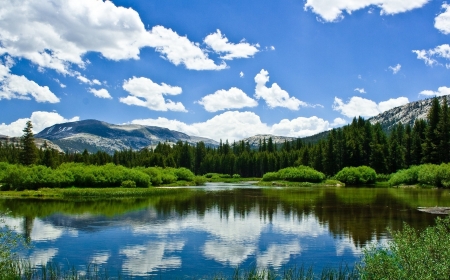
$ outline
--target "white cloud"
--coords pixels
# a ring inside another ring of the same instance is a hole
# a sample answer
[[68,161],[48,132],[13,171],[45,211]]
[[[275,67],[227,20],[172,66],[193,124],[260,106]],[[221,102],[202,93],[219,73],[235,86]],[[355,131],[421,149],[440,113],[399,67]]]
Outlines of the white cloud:
[[435,22],[434,27],[440,31],[445,34],[450,34],[450,5],[444,2],[443,6],[442,4],[442,9],[445,10],[444,12],[440,14],[435,18]]
[[327,121],[317,117],[313,116],[308,118],[303,117],[299,117],[293,120],[283,119],[278,123],[273,125],[270,130],[270,134],[294,137],[304,137],[316,134],[324,131],[329,130],[334,127],[342,125],[346,123],[343,119],[338,118],[331,124]]
[[127,59],[139,59],[140,49],[144,47],[153,47],[167,59],[176,65],[183,64],[189,69],[202,70],[218,70],[226,68],[226,63],[216,65],[213,60],[209,59],[206,52],[185,37],[179,36],[176,32],[158,25],[147,31],[137,12],[130,8],[118,7],[111,1],[73,0],[25,0],[21,1],[9,1],[2,3],[0,10],[0,55],[7,53],[12,56],[26,58],[41,68],[49,68],[65,74],[75,75],[70,66],[75,65],[84,68],[89,62],[82,59],[87,52],[96,52],[108,59],[116,61]]
[[123,89],[131,94],[124,98],[118,99],[123,103],[129,105],[133,105],[145,107],[151,110],[160,111],[176,111],[187,112],[182,103],[178,102],[174,102],[169,99],[165,100],[164,95],[178,95],[182,93],[182,88],[175,86],[171,86],[164,83],[160,85],[147,78],[143,77],[138,78],[134,77],[124,82]]
[[244,77],[244,73],[241,71],[239,75],[241,79],[242,78]]
[[37,133],[50,126],[60,123],[78,121],[79,117],[77,116],[70,119],[66,119],[57,113],[55,112],[36,111],[32,113],[30,118],[25,118],[19,119],[9,124],[1,123],[0,126],[0,133],[9,136],[20,136],[23,134],[23,130],[28,120],[31,120],[33,127],[33,132]]
[[91,85],[101,85],[101,82],[99,80],[95,79],[91,80],[85,77],[78,73],[75,74],[77,74],[76,78],[83,83]]
[[449,87],[441,86],[443,87],[439,87],[437,91],[427,90],[422,91],[419,93],[420,95],[431,96],[440,96],[449,95],[450,93],[450,89]]
[[443,58],[449,60],[450,58],[450,45],[448,44],[444,44],[439,46],[438,46],[433,49],[427,50],[412,50],[414,51],[412,52],[417,54],[417,59],[424,60],[425,64],[429,66],[439,65],[442,64],[438,62],[435,58]]
[[60,80],[55,78],[55,79],[53,80],[59,84],[61,88],[66,88],[66,85],[60,82]]
[[430,0],[410,0],[406,1],[398,0],[343,0],[339,1],[327,0],[306,0],[304,8],[306,10],[311,10],[320,16],[324,21],[329,22],[337,21],[343,18],[343,13],[344,11],[350,14],[355,11],[371,6],[375,6],[381,9],[380,13],[390,15],[409,11],[423,6]]
[[214,112],[227,109],[238,109],[246,107],[255,107],[259,104],[255,100],[246,95],[240,88],[233,87],[228,90],[219,90],[212,94],[206,96],[201,99],[198,103],[204,106],[205,110],[209,112]]
[[165,127],[174,130],[186,133],[188,135],[205,137],[217,140],[230,140],[228,141],[240,140],[258,134],[270,134],[295,137],[300,137],[309,136],[347,123],[344,119],[338,118],[331,123],[315,116],[307,118],[301,117],[291,120],[283,119],[278,123],[270,126],[262,122],[259,116],[252,112],[227,111],[212,118],[204,122],[189,124],[176,120],[170,120],[166,118],[148,119],[140,119],[134,120],[130,123],[144,125]]
[[138,276],[148,276],[150,272],[156,271],[161,268],[167,269],[172,268],[179,268],[182,263],[180,257],[170,255],[177,251],[181,251],[184,246],[184,242],[180,241],[179,242],[173,241],[166,242],[164,241],[159,242],[149,242],[144,245],[138,245],[128,246],[120,250],[120,255],[125,255],[125,259],[122,265],[122,269],[128,274]]
[[93,93],[96,97],[110,99],[112,99],[111,95],[109,93],[106,89],[101,89],[97,90],[92,88],[89,88],[89,92]]
[[344,103],[341,98],[335,97],[333,106],[333,110],[338,111],[342,114],[348,117],[355,117],[359,116],[364,117],[371,117],[395,107],[403,105],[410,101],[405,97],[401,97],[394,99],[390,99],[386,101],[381,102],[377,104],[377,103],[371,100],[356,96],[350,98],[349,103]]
[[400,70],[401,69],[401,65],[399,64],[395,65],[397,66],[389,66],[389,69],[394,73],[392,74],[397,74]]
[[223,35],[220,30],[215,31],[217,32],[209,35],[203,41],[213,50],[217,53],[222,54],[221,58],[227,60],[231,60],[237,58],[247,58],[252,56],[259,51],[257,45],[252,45],[246,42],[241,41],[239,44],[229,43],[227,38]]
[[0,99],[23,99],[27,100],[31,99],[30,96],[38,102],[58,103],[61,100],[46,86],[39,86],[36,82],[29,80],[24,76],[20,76],[16,75],[10,73],[10,69],[6,66],[0,64]]
[[175,65],[184,64],[187,69],[196,70],[221,70],[227,68],[227,64],[223,62],[219,65],[216,65],[214,61],[208,58],[208,55],[196,44],[192,42],[186,37],[180,36],[175,32],[162,26],[155,26],[147,33],[146,45],[156,48],[157,51],[163,54],[165,58]]
[[299,106],[309,106],[305,102],[301,101],[294,97],[289,97],[289,93],[279,87],[277,83],[273,83],[269,89],[266,84],[269,80],[268,71],[262,69],[255,77],[254,79],[256,83],[255,93],[254,97],[258,99],[263,98],[267,104],[271,108],[280,107],[284,107],[293,110],[299,110]]
[[366,92],[364,88],[355,88],[354,91],[356,91],[362,94],[365,94]]

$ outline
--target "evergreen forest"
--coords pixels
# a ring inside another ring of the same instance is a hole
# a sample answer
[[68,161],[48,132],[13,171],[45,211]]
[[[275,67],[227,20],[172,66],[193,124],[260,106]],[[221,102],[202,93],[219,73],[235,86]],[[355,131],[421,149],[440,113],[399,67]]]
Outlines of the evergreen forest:
[[441,105],[436,97],[428,114],[428,120],[417,119],[413,126],[398,124],[386,133],[379,124],[372,124],[360,117],[343,127],[331,130],[327,137],[315,143],[304,143],[301,139],[276,145],[271,138],[260,141],[258,149],[252,149],[248,142],[241,141],[232,143],[220,141],[218,148],[207,147],[202,141],[193,146],[180,141],[174,145],[160,143],[154,148],[137,151],[129,150],[118,151],[111,155],[105,152],[88,153],[86,150],[82,153],[59,152],[45,145],[39,150],[33,145],[32,122],[27,123],[20,144],[0,142],[0,162],[27,165],[43,165],[54,169],[64,163],[83,163],[87,165],[105,165],[109,163],[130,168],[137,167],[160,167],[187,168],[197,175],[203,175],[208,173],[237,174],[243,177],[261,177],[268,172],[275,172],[284,168],[302,165],[311,167],[331,177],[345,167],[369,166],[379,174],[390,174],[399,170],[426,163],[437,164],[450,162],[450,121],[449,110],[446,99]]

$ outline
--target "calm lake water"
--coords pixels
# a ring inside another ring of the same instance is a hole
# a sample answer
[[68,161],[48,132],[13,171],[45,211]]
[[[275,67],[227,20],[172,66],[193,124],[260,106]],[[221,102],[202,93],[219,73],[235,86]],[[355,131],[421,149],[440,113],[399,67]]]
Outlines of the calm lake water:
[[172,278],[197,277],[217,274],[232,275],[236,267],[243,268],[267,268],[280,271],[286,268],[313,265],[316,272],[325,267],[338,267],[342,264],[352,265],[360,259],[362,250],[374,242],[384,243],[390,239],[387,227],[396,230],[401,229],[404,221],[418,230],[434,223],[435,215],[423,213],[416,210],[418,206],[450,206],[450,190],[438,190],[351,188],[258,188],[248,185],[209,184],[205,187],[183,191],[175,195],[167,195],[142,199],[124,199],[81,201],[40,200],[36,199],[0,199],[0,210],[10,209],[11,214],[6,220],[7,224],[15,227],[16,231],[31,239],[32,248],[23,254],[35,265],[51,262],[74,266],[80,271],[84,271],[88,265],[96,264],[109,271],[110,276],[119,274],[139,277]]

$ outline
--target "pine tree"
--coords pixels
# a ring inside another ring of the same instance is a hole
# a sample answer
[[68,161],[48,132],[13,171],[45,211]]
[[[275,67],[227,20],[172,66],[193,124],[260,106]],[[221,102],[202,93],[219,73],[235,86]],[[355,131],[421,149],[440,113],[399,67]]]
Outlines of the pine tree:
[[449,162],[450,158],[449,159],[450,151],[450,118],[448,108],[447,100],[446,96],[444,96],[439,119],[436,129],[436,133],[438,138],[437,148],[438,156],[439,154],[439,159],[438,163],[445,163]]
[[37,157],[37,148],[34,141],[34,135],[32,129],[33,127],[31,121],[27,121],[25,128],[23,130],[24,134],[21,138],[21,146],[20,163],[24,165],[32,165],[32,164],[36,163]]
[[439,155],[438,146],[440,141],[438,136],[437,129],[438,124],[441,113],[441,108],[438,99],[435,97],[433,100],[432,105],[428,114],[428,124],[426,128],[425,135],[425,142],[423,145],[423,160],[422,158],[423,163],[430,163],[435,164],[439,163],[440,156]]

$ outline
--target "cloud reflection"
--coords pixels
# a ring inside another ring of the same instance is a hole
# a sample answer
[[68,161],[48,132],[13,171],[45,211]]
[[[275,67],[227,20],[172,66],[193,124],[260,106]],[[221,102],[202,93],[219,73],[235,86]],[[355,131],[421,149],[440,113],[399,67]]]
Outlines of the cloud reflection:
[[126,259],[122,266],[124,272],[131,275],[142,276],[146,276],[150,273],[162,268],[179,268],[181,265],[181,258],[177,256],[167,256],[167,255],[176,251],[181,251],[184,246],[184,242],[180,241],[176,242],[170,242],[158,241],[156,242],[149,242],[145,245],[141,245],[129,246],[120,250],[120,254],[125,255]]

